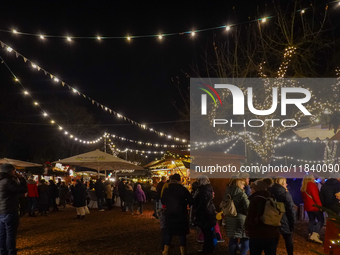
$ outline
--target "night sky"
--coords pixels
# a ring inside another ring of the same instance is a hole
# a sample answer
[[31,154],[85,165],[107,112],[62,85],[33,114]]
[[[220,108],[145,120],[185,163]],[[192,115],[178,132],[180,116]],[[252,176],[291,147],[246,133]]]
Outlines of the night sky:
[[[195,76],[192,66],[196,66],[204,72],[203,54],[213,48],[213,39],[226,40],[228,35],[223,28],[199,33],[193,37],[189,34],[164,37],[161,41],[156,37],[133,39],[129,42],[125,39],[105,39],[100,41],[93,39],[74,39],[71,43],[62,38],[49,38],[42,40],[37,37],[10,33],[0,32],[0,40],[78,90],[113,110],[141,123],[146,123],[157,131],[169,132],[180,137],[189,138],[189,133],[175,132],[181,116],[176,108],[183,110],[184,103],[178,90],[171,79],[178,77],[180,90],[184,95],[188,94],[189,80],[184,73]],[[268,6],[271,1],[94,1],[10,1],[10,3],[0,3],[0,30],[15,30],[26,33],[76,37],[99,36],[155,35],[163,33],[176,33],[231,24],[274,14]],[[100,126],[100,131],[105,131],[124,137],[151,142],[168,142],[165,138],[150,134],[95,107],[87,100],[56,84],[41,71],[34,70],[21,59],[1,48],[0,54],[25,87],[42,105],[50,115],[58,119],[62,115],[56,109],[55,100],[62,100],[86,108]],[[32,102],[22,95],[22,89],[15,87],[12,76],[4,65],[0,65],[1,93],[6,93],[6,98],[15,98],[27,110],[25,123],[35,123],[31,136],[38,140],[40,132],[59,132],[49,126],[48,130],[40,112],[32,107]],[[2,120],[1,126],[15,125],[9,120],[10,110],[3,108],[0,112]],[[28,159],[32,158],[32,154],[13,152],[9,155],[0,155]],[[27,125],[27,129],[32,129],[32,125]]]

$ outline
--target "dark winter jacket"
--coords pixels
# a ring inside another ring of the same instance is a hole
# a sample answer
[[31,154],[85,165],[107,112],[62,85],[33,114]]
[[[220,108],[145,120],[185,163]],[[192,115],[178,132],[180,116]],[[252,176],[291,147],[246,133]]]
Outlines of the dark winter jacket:
[[280,229],[281,233],[286,234],[290,234],[293,232],[296,219],[296,212],[294,203],[292,197],[289,193],[282,185],[275,183],[272,187],[268,188],[269,191],[273,196],[277,202],[282,202],[284,203],[286,212],[284,213],[281,221],[281,225]]
[[120,199],[124,201],[125,200],[126,186],[122,181],[120,181],[118,187],[119,195]]
[[82,207],[86,206],[86,187],[85,185],[81,183],[77,183],[72,189],[73,201],[73,206],[76,207]]
[[156,189],[159,197],[161,197],[161,193],[164,185],[166,182],[162,182],[162,181],[158,183]]
[[198,189],[195,194],[194,199],[193,207],[195,218],[195,224],[199,227],[214,227],[216,224],[216,209],[213,202],[213,190],[212,185],[208,184],[206,185],[202,185],[198,187]]
[[100,198],[104,198],[105,196],[105,186],[103,182],[99,181],[97,181],[94,186],[95,188],[95,192],[97,197]]
[[127,189],[126,188],[124,195],[125,193],[125,202],[131,204],[134,202],[134,196],[135,198],[134,192],[133,190]]
[[19,205],[19,196],[27,192],[27,184],[24,178],[20,177],[19,182],[17,180],[6,173],[0,173],[0,215],[5,214],[18,213]]
[[48,186],[49,196],[51,200],[55,200],[59,195],[59,193],[57,185],[53,183],[50,183]]
[[237,211],[237,215],[236,217],[228,216],[226,218],[226,226],[225,224],[227,237],[232,238],[246,238],[245,231],[245,227],[244,227],[246,216],[248,210],[249,202],[248,197],[243,190],[238,187],[234,185],[227,187],[224,196],[223,200],[226,201],[226,198],[228,194],[232,197],[235,206]]
[[337,213],[340,213],[339,202],[335,195],[336,193],[340,192],[340,182],[336,179],[328,179],[322,186],[320,193],[320,198],[323,206],[327,208],[332,210]]
[[280,227],[271,226],[263,224],[260,218],[263,214],[265,209],[266,199],[262,198],[263,197],[267,198],[272,196],[268,191],[264,190],[265,191],[258,191],[253,194],[249,197],[250,202],[248,212],[245,223],[245,228],[248,233],[249,238],[280,238]]
[[138,184],[136,189],[135,192],[135,200],[139,202],[146,202],[146,197],[144,192],[141,188],[141,186],[139,189],[138,185],[140,184]]
[[39,205],[45,205],[45,206],[49,204],[49,186],[44,183],[44,184],[38,186],[38,191],[39,197],[38,199]]
[[60,185],[59,190],[59,196],[61,199],[65,199],[67,197],[68,191],[68,187],[65,185]]
[[165,225],[166,225],[165,229],[167,233],[175,235],[185,235],[189,233],[189,228],[188,213],[187,206],[193,204],[193,199],[191,195],[187,189],[178,183],[170,183],[168,188],[164,189],[163,195],[161,199],[162,204],[166,206],[165,213]]

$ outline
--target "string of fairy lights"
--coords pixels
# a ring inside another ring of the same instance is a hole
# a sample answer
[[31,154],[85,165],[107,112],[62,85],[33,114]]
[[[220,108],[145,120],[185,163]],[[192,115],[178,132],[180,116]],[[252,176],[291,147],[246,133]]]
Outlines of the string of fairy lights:
[[[256,22],[261,23],[266,23],[270,19],[278,17],[278,15],[274,15],[272,16],[267,16],[250,20],[246,21],[230,24],[213,27],[199,29],[195,29],[188,31],[184,31],[168,33],[149,34],[143,35],[127,35],[123,36],[101,35],[83,36],[61,35],[57,35],[38,33],[33,33],[18,31],[18,29],[13,29],[9,30],[5,29],[0,29],[0,32],[9,33],[16,35],[19,35],[35,37],[41,40],[52,39],[52,38],[61,39],[71,43],[75,40],[83,40],[83,39],[100,41],[104,40],[123,39],[129,42],[134,39],[151,38],[155,38],[161,41],[166,37],[175,36],[179,36],[188,35],[194,37],[199,33],[216,30],[223,30],[227,32],[231,31],[235,27],[248,23],[252,23]],[[311,5],[305,8],[296,10],[294,13],[301,15],[306,14],[309,10],[313,10],[316,6]],[[340,6],[340,1],[336,0],[319,6],[325,6],[326,10],[328,9],[329,5],[333,4],[337,7]]]
[[2,57],[0,55],[0,58],[1,62],[5,65],[12,75],[17,83],[22,87],[24,96],[31,98],[32,102],[32,106],[33,106],[40,110],[41,114],[42,117],[43,115],[43,118],[47,119],[51,125],[55,125],[58,129],[59,131],[64,132],[64,135],[80,143],[87,144],[95,144],[101,141],[102,140],[102,136],[94,140],[91,140],[81,139],[77,137],[70,132],[64,129],[62,125],[58,124],[43,108],[39,102],[33,98],[33,97],[26,89],[22,83],[12,71]]
[[[94,105],[101,108],[105,111],[118,117],[119,118],[131,123],[137,126],[142,129],[147,130],[160,136],[177,142],[187,143],[190,142],[186,139],[183,139],[166,133],[157,131],[152,128],[146,126],[146,124],[142,124],[127,117],[117,112],[95,100],[91,98],[65,82],[61,80],[56,76],[53,74],[49,72],[15,50],[8,45],[1,41],[0,42],[1,47],[6,47],[6,50],[11,53],[11,52],[15,53],[15,54],[17,58],[22,57],[25,63],[29,63],[30,64],[32,68],[43,71],[45,75],[49,75],[52,81],[53,79],[54,83],[60,83],[64,88],[65,86],[74,93],[77,94],[85,99],[87,99]],[[16,76],[15,78],[17,82],[19,80]]]

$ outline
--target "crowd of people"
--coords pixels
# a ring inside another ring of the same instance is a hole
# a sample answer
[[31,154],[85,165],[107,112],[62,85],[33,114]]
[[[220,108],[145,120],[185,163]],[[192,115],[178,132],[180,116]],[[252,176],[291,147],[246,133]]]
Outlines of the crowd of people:
[[[226,186],[222,202],[219,206],[215,206],[214,199],[215,195],[213,186],[207,176],[199,176],[189,187],[183,186],[181,176],[177,173],[168,178],[163,176],[159,182],[134,183],[123,178],[114,184],[99,178],[95,183],[93,181],[85,182],[81,179],[77,179],[72,183],[67,184],[59,179],[56,184],[52,179],[47,183],[42,179],[37,183],[31,176],[27,180],[17,172],[14,166],[9,164],[2,164],[0,170],[0,254],[16,254],[16,235],[19,222],[19,212],[23,216],[26,209],[29,217],[36,217],[37,210],[41,216],[47,216],[49,211],[55,211],[64,210],[67,203],[72,204],[76,209],[77,219],[83,219],[89,211],[87,206],[89,201],[88,191],[93,191],[96,196],[96,200],[99,211],[104,211],[104,204],[109,211],[113,208],[113,203],[120,204],[122,212],[129,212],[133,215],[137,206],[137,212],[142,215],[144,204],[148,201],[153,201],[154,207],[153,217],[159,220],[160,224],[162,255],[168,255],[170,249],[173,236],[179,236],[181,255],[186,255],[186,237],[190,231],[190,227],[197,228],[197,240],[203,243],[201,254],[209,254],[213,253],[218,242],[224,242],[221,234],[219,220],[225,227],[225,233],[229,240],[228,246],[229,254],[238,254],[245,255],[249,250],[251,255],[260,255],[264,251],[266,255],[276,254],[279,238],[283,237],[288,255],[294,254],[293,233],[296,220],[297,208],[287,188],[287,181],[284,177],[257,179],[249,179],[249,175],[243,174],[232,179]],[[320,231],[324,224],[324,214],[321,207],[328,209],[340,215],[340,174],[335,174],[329,179],[324,181],[318,186],[313,175],[306,175],[302,182],[301,193],[304,203],[304,209],[308,215],[308,240],[321,244]]]
[[[294,254],[293,232],[296,220],[297,208],[287,187],[287,180],[283,177],[250,180],[248,174],[242,174],[241,176],[233,178],[226,187],[223,200],[220,206],[224,216],[223,223],[228,241],[229,254],[237,254],[246,255],[249,250],[251,255],[259,255],[263,252],[267,255],[272,255],[276,254],[279,238],[283,237],[288,255]],[[214,190],[207,176],[199,176],[192,185],[192,194],[181,183],[181,178],[177,173],[167,180],[164,176],[155,188],[154,212],[153,216],[160,220],[162,239],[163,255],[168,255],[173,236],[179,236],[181,254],[186,255],[186,236],[189,232],[189,227],[192,219],[193,226],[200,229],[200,236],[203,236],[203,246],[199,253],[204,254],[210,254],[214,252],[217,241],[221,236],[216,222],[219,218],[220,214],[214,204]],[[309,221],[308,228],[308,240],[313,242],[322,244],[323,242],[320,238],[320,231],[324,223],[324,216],[321,206],[329,209],[340,215],[340,175],[335,174],[318,189],[313,175],[306,175],[302,181],[301,193],[305,206],[304,210],[307,212]]]

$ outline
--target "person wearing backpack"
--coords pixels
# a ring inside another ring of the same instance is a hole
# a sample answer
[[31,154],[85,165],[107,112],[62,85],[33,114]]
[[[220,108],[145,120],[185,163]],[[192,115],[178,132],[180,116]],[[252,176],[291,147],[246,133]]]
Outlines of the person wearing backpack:
[[304,201],[304,210],[307,212],[309,220],[308,232],[309,236],[309,240],[318,243],[322,244],[323,243],[320,239],[320,235],[319,234],[322,227],[324,223],[324,216],[322,212],[317,208],[312,205],[317,205],[322,206],[322,204],[319,195],[319,191],[317,185],[316,185],[314,176],[310,174],[311,175],[305,175],[303,181],[302,180],[301,194]]
[[229,215],[225,215],[226,222],[225,226],[226,230],[226,234],[229,239],[229,254],[235,255],[238,245],[238,240],[240,239],[240,255],[246,255],[249,249],[249,240],[245,233],[245,229],[244,227],[246,216],[248,210],[249,202],[248,198],[244,191],[245,182],[244,179],[234,178],[236,179],[232,179],[228,187],[226,188],[223,200],[223,202],[228,204],[231,198],[233,205],[236,210],[237,214],[236,216]]
[[268,188],[268,190],[273,196],[276,201],[284,203],[285,209],[286,212],[282,215],[280,231],[285,241],[286,250],[288,255],[293,255],[294,246],[293,243],[292,234],[294,229],[294,225],[296,220],[296,212],[294,203],[292,197],[288,192],[287,187],[286,178],[282,177],[278,177],[274,179],[274,183],[272,187]]
[[197,184],[198,182],[198,187],[194,195],[193,209],[195,217],[195,225],[199,227],[203,233],[204,239],[203,247],[201,251],[198,251],[202,254],[208,254],[213,252],[215,248],[214,241],[214,231],[213,229],[216,224],[216,209],[213,202],[213,189],[210,184],[210,180],[205,176],[200,176],[196,178]]
[[266,255],[276,255],[276,251],[278,243],[280,236],[280,226],[273,226],[265,224],[261,219],[264,213],[267,200],[272,195],[267,191],[268,185],[262,180],[257,180],[250,185],[252,195],[249,198],[250,201],[248,213],[246,218],[245,225],[246,232],[249,237],[249,241],[250,255],[261,255],[263,250]]

